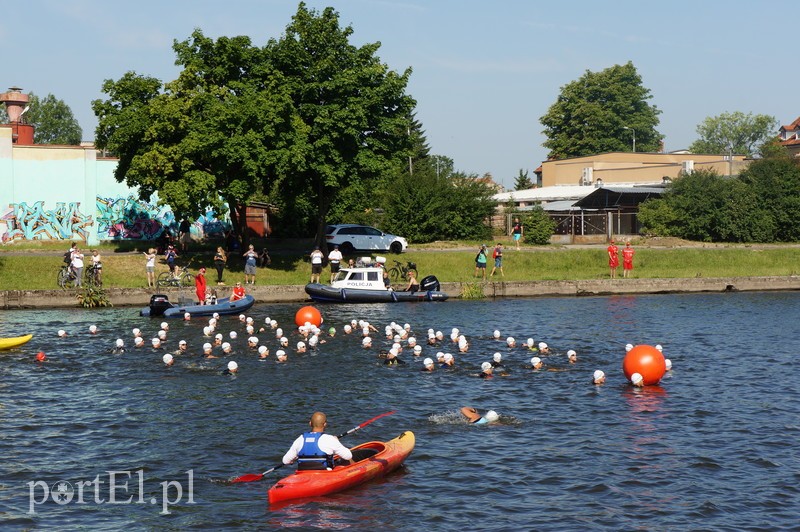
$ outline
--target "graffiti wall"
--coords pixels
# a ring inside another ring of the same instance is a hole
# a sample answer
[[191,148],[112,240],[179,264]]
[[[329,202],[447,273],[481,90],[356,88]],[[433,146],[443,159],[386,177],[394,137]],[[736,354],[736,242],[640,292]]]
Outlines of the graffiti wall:
[[[157,240],[166,229],[175,236],[178,232],[179,224],[169,206],[161,205],[138,199],[133,195],[115,198],[98,196],[96,201],[98,230],[98,239],[103,240],[118,240],[123,239],[146,240]],[[217,219],[213,211],[209,211],[191,224],[191,234],[194,239],[221,234],[228,229],[229,224]]]
[[19,240],[73,240],[78,239],[86,241],[89,234],[89,229],[94,223],[91,216],[87,216],[80,211],[80,202],[57,202],[54,209],[46,209],[43,201],[37,201],[30,205],[25,202],[10,204],[0,218],[0,237],[3,243]]

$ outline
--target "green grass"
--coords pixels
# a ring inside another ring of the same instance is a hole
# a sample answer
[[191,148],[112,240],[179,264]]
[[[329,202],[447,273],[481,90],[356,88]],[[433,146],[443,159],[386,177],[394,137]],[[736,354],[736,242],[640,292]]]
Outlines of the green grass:
[[[633,278],[672,278],[778,276],[796,275],[800,269],[800,247],[774,247],[759,249],[744,246],[720,248],[650,248],[641,246],[636,248]],[[609,278],[605,246],[579,249],[547,246],[539,248],[524,248],[521,252],[509,248],[504,254],[504,278],[496,274],[492,281],[579,280]],[[40,253],[30,254],[0,253],[0,290],[56,289],[56,276],[61,264],[61,255]],[[416,262],[420,278],[433,273],[442,282],[474,283],[474,258],[478,248],[465,251],[463,245],[459,248],[431,249],[387,256],[389,268],[395,260]],[[258,270],[257,285],[305,285],[310,278],[310,264],[304,260],[308,245],[284,246],[281,251],[271,251],[272,266]],[[107,249],[100,245],[104,268],[104,287],[145,288],[144,256],[138,253],[118,253],[113,246]],[[194,274],[202,264],[208,268],[209,285],[214,286],[216,273],[212,266],[212,252],[208,251],[182,257],[178,264],[188,264]],[[240,257],[232,257],[225,274],[227,285],[243,278],[243,263]],[[62,252],[63,244],[39,249]],[[167,271],[166,264],[158,263],[156,272]],[[21,247],[6,247],[3,251],[20,251]],[[330,276],[326,270],[322,278],[326,283]],[[490,258],[487,273],[491,272],[493,262]],[[270,249],[277,247],[270,243]]]

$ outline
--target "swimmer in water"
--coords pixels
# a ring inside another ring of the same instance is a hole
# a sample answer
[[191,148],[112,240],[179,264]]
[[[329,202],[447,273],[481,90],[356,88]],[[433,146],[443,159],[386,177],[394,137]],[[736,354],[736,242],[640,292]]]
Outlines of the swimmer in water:
[[634,387],[640,388],[644,386],[644,382],[643,377],[641,374],[637,373],[633,373],[631,376],[631,382]]
[[263,346],[258,347],[259,359],[266,359],[269,355],[269,350],[267,346]]
[[531,361],[531,365],[532,369],[537,370],[541,369],[543,367],[543,363],[540,357],[532,357],[530,363]]
[[121,339],[117,339],[115,342],[115,347],[111,350],[112,354],[120,354],[124,353],[124,341]]
[[429,358],[425,358],[423,362],[423,367],[420,371],[427,372],[433,372],[435,368],[435,365],[433,359]]
[[203,354],[205,358],[219,358],[213,354],[213,347],[211,343],[205,343],[203,346]]
[[287,361],[288,357],[284,350],[279,350],[276,352],[276,356],[277,362],[278,362],[282,363]]
[[577,362],[577,355],[575,351],[573,350],[568,350],[567,354],[568,358],[568,363],[573,364]]
[[238,364],[234,361],[229,361],[225,370],[223,370],[222,374],[225,375],[234,375],[237,373],[238,369]]
[[169,354],[165,354],[162,358],[163,363],[168,367],[172,366],[174,363],[174,359],[173,355]]
[[474,424],[486,424],[495,422],[499,419],[499,415],[494,410],[490,410],[482,417],[475,408],[465,406],[460,409],[461,414],[466,418],[469,423]]
[[550,350],[546,342],[539,342],[538,347],[539,352],[543,355],[548,355],[550,354]]
[[490,362],[482,362],[481,368],[482,372],[478,374],[478,377],[486,379],[487,378],[493,378],[493,368]]
[[593,374],[592,383],[596,385],[599,385],[604,383],[606,378],[605,373],[601,370],[595,370]]

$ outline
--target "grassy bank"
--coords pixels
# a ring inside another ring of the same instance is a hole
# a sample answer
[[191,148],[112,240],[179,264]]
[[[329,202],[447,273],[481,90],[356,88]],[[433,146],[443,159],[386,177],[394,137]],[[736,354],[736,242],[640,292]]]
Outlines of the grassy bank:
[[[800,274],[800,247],[776,247],[762,249],[742,246],[725,248],[676,248],[672,249],[636,247],[633,277],[646,278],[744,277],[751,276],[786,276]],[[503,263],[505,276],[494,279],[508,281],[601,279],[609,276],[605,246],[578,249],[558,247],[526,248],[521,251],[506,250]],[[57,289],[56,276],[61,264],[61,255],[46,252],[50,247],[24,254],[24,248],[7,247],[0,255],[0,290]],[[433,273],[443,282],[473,282],[475,249],[465,250],[463,246],[449,249],[428,249],[396,255],[387,255],[389,267],[394,259],[417,262],[420,278]],[[120,252],[115,246],[99,246],[103,258],[105,286],[128,288],[146,287],[144,255],[132,251]],[[310,264],[304,260],[303,251],[289,246],[279,251],[272,251],[272,266],[258,270],[257,285],[301,285],[309,282]],[[216,278],[210,249],[182,256],[178,264],[187,265],[194,274],[201,265],[208,268],[207,276],[211,286]],[[243,279],[243,262],[238,256],[229,261],[224,277],[227,284]],[[168,269],[164,263],[158,263],[157,274]],[[63,244],[51,250],[63,251]],[[322,281],[327,281],[330,275],[325,272]],[[491,258],[487,276],[492,266]]]

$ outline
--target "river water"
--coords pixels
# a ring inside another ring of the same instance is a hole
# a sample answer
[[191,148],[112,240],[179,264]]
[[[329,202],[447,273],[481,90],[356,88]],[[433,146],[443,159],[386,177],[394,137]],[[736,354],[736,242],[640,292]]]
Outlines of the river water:
[[[221,374],[227,360],[184,355],[170,369],[161,364],[162,351],[132,348],[131,328],[140,327],[149,343],[161,321],[141,319],[133,308],[92,311],[7,311],[0,314],[0,337],[32,332],[36,337],[24,347],[0,353],[0,528],[5,529],[241,529],[316,528],[479,530],[683,529],[730,530],[797,529],[800,518],[800,372],[796,363],[800,294],[784,292],[620,297],[559,298],[321,307],[326,324],[340,331],[311,354],[289,354],[289,362],[279,365],[274,358],[277,342],[272,331],[257,335],[274,354],[262,362],[246,347],[244,327],[236,318],[224,318],[218,331],[240,333],[232,343],[240,371],[236,377]],[[343,440],[352,445],[413,430],[418,444],[402,469],[386,478],[330,497],[274,509],[266,503],[266,489],[290,469],[280,469],[259,482],[230,485],[225,479],[274,467],[315,409],[328,413],[330,433],[341,433],[381,413],[397,410]],[[461,329],[471,343],[468,353],[458,353],[454,345],[425,349],[425,357],[441,350],[456,354],[456,369],[421,373],[421,360],[404,351],[405,366],[387,368],[376,355],[384,347],[383,328],[388,322],[409,323],[422,341],[428,329]],[[625,343],[661,344],[674,365],[659,385],[636,391],[626,384],[621,368]],[[545,359],[548,370],[533,372],[528,366],[532,353],[491,339],[496,328],[505,336],[547,342],[555,352]],[[204,341],[200,318],[189,322],[171,321],[166,345],[171,350],[184,338],[195,355]],[[374,350],[361,349],[359,336],[341,334],[342,326],[354,318],[366,318],[379,329]],[[291,330],[298,305],[255,306],[249,313],[260,326],[267,315]],[[464,404],[502,414],[498,425],[467,425],[456,412]],[[508,375],[484,380],[474,376],[495,351],[502,352]],[[609,377],[602,387],[590,384],[593,370],[603,369]],[[129,349],[123,354],[109,353],[119,336]],[[578,363],[566,364],[566,350],[577,350]],[[32,360],[39,349],[50,357],[44,364]],[[97,335],[87,334],[92,323],[100,327]],[[69,337],[57,339],[58,329],[68,330]]]

